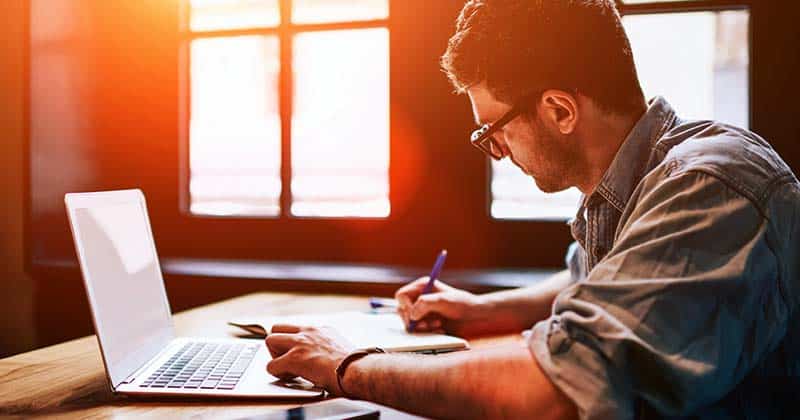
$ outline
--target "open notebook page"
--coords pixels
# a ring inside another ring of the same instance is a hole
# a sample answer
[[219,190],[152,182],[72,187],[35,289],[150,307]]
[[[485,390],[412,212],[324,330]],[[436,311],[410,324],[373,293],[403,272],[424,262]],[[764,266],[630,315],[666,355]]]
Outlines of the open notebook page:
[[395,313],[370,313],[351,311],[344,312],[321,314],[309,314],[267,317],[246,317],[239,319],[231,320],[229,324],[243,329],[251,333],[263,336],[276,324],[286,324],[321,327],[326,326],[334,328],[357,348],[379,347],[391,352],[437,350],[443,351],[468,349],[468,345],[466,341],[460,338],[440,334],[424,333],[410,333],[406,332],[401,318]]

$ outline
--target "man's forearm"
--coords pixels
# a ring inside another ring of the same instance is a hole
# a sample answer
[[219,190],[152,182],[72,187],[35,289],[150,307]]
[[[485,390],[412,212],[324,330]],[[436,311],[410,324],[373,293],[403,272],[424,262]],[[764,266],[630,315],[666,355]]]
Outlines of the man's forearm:
[[473,350],[438,356],[409,355],[405,354],[371,355],[351,364],[344,377],[344,390],[349,396],[376,402],[425,416],[440,418],[466,418],[529,417],[534,414],[541,419],[570,417],[574,410],[572,403],[559,392],[545,376],[525,345],[518,343],[489,349]]
[[482,296],[493,319],[494,329],[493,333],[503,333],[518,332],[529,328],[537,322],[550,316],[552,303],[558,293],[570,285],[572,281],[568,270],[564,270],[537,284],[524,288],[490,293]]

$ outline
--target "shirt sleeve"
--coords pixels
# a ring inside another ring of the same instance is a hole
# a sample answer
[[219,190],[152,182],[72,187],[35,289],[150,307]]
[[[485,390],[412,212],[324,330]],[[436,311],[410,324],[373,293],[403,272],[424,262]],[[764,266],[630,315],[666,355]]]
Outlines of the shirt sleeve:
[[698,172],[685,172],[659,179],[645,179],[643,193],[610,252],[588,275],[585,281],[572,285],[555,299],[552,317],[536,324],[528,338],[529,348],[541,367],[557,387],[574,402],[583,419],[633,418],[640,402],[664,416],[688,415],[719,400],[740,382],[759,360],[782,339],[786,330],[788,310],[779,290],[777,260],[766,237],[767,221],[750,201],[713,176]]
[[570,273],[571,279],[573,283],[584,280],[586,277],[586,259],[585,252],[577,241],[574,241],[568,248],[568,250],[565,256],[565,260],[566,266]]

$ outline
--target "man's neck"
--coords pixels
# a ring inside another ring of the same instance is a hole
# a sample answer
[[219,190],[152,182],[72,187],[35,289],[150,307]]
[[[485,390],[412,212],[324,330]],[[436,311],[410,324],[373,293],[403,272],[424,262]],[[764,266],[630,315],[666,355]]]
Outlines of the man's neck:
[[646,106],[639,111],[625,116],[611,115],[594,115],[587,119],[590,123],[585,126],[581,137],[585,139],[584,155],[585,174],[576,186],[583,193],[588,196],[597,188],[614,159],[618,151],[636,124],[647,110]]

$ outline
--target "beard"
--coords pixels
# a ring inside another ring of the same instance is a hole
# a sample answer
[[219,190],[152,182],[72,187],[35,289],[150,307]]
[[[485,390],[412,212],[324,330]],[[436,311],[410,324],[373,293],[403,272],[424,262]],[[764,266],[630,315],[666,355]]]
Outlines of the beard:
[[537,178],[532,176],[534,182],[541,191],[549,194],[564,191],[572,187],[562,182],[557,182],[554,180],[548,178]]
[[566,190],[576,185],[576,180],[579,176],[580,160],[577,150],[579,143],[574,137],[555,132],[549,130],[537,120],[532,125],[532,130],[538,144],[538,159],[542,164],[539,171],[526,171],[533,179],[539,189],[546,193],[554,193]]

